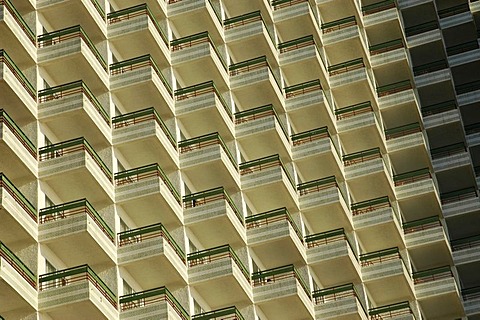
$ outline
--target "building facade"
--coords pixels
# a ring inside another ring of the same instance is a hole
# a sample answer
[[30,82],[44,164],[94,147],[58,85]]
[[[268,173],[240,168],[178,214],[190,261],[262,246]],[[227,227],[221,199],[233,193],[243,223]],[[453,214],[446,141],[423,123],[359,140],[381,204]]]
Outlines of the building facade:
[[0,0],[0,319],[244,319],[480,319],[480,111],[480,1],[452,0],[113,0]]

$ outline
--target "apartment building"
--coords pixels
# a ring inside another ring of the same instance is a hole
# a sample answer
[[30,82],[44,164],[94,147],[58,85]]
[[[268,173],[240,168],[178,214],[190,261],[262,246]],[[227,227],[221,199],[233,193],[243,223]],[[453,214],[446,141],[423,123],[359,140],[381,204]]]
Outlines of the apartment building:
[[480,1],[449,0],[0,0],[0,319],[179,319],[295,320],[302,319],[480,319],[480,45]]

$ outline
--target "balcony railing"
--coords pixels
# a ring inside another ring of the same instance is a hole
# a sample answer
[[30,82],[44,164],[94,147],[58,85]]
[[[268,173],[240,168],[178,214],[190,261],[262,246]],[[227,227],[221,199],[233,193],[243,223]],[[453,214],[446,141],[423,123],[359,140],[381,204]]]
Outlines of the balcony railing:
[[440,219],[439,216],[432,216],[430,217],[424,218],[408,222],[403,223],[403,226],[404,234],[414,233],[414,232],[426,230],[433,228],[439,227],[443,227]]
[[234,167],[237,168],[237,164],[235,159],[224,141],[218,133],[219,132],[208,134],[193,138],[185,140],[179,142],[180,153],[184,153],[199,149],[200,149],[214,145],[220,145],[224,151]]
[[330,76],[333,76],[345,73],[353,70],[360,69],[365,67],[365,65],[363,61],[363,58],[358,58],[356,59],[350,60],[345,62],[329,66],[328,67],[328,71]]
[[0,187],[13,197],[15,200],[36,223],[37,221],[37,210],[30,202],[14,185],[3,173],[0,173]]
[[446,204],[461,201],[466,199],[478,197],[477,189],[474,187],[470,187],[445,193],[442,193],[440,196],[442,204]]
[[286,138],[288,139],[287,131],[280,119],[272,104],[270,104],[243,111],[235,112],[235,124],[237,125],[248,122],[267,117],[274,116],[277,122],[280,126]]
[[418,122],[414,122],[416,123],[412,123],[389,129],[385,129],[385,135],[387,140],[393,139],[401,137],[420,132],[422,132],[422,128]]
[[233,119],[232,111],[228,106],[226,102],[216,87],[213,81],[208,81],[202,83],[187,87],[175,90],[175,100],[180,101],[194,97],[200,96],[204,94],[211,93],[213,92],[219,100],[225,110],[230,118]]
[[477,40],[472,40],[474,41],[470,41],[455,45],[447,47],[446,50],[448,56],[454,55],[473,50],[480,48]]
[[453,155],[462,153],[467,152],[467,148],[464,142],[459,142],[461,143],[456,143],[440,147],[430,149],[432,159],[437,159],[450,156]]
[[278,155],[274,155],[242,163],[239,166],[240,174],[243,175],[251,174],[251,173],[264,170],[278,166],[281,167],[288,178],[293,187],[295,187],[294,181],[290,174],[286,169],[282,161]]
[[335,176],[332,176],[320,179],[319,179],[298,184],[297,186],[297,190],[301,196],[312,193],[332,188],[338,188],[338,184],[337,184]]
[[133,183],[139,181],[153,177],[157,177],[161,179],[173,196],[178,203],[181,204],[181,199],[179,194],[163,170],[156,164],[149,164],[149,165],[127,170],[121,172],[115,173],[114,179],[117,186]]
[[479,122],[467,125],[464,126],[464,127],[466,135],[474,134],[479,133],[480,133],[480,122]]
[[225,31],[226,30],[231,29],[237,27],[245,25],[247,25],[254,22],[261,21],[267,32],[273,44],[274,42],[275,44],[274,38],[272,35],[271,31],[267,25],[265,23],[260,11],[256,11],[234,17],[225,19],[223,23]]
[[0,240],[0,257],[3,259],[23,277],[32,287],[36,289],[37,285],[37,279],[35,274],[3,243]]
[[408,301],[403,302],[389,305],[380,307],[374,308],[369,309],[369,315],[371,320],[378,320],[383,319],[394,318],[409,315],[415,317]]
[[338,120],[340,120],[356,116],[357,115],[365,113],[373,112],[373,110],[372,105],[370,101],[365,101],[367,102],[364,102],[349,106],[338,109],[335,109],[335,113],[337,121]]
[[125,231],[118,233],[118,243],[120,247],[127,246],[133,244],[138,243],[149,240],[149,239],[161,237],[162,238],[169,243],[169,244],[174,250],[180,259],[185,263],[186,259],[184,251],[181,248],[161,223],[151,225]]
[[196,252],[188,254],[187,259],[189,268],[191,268],[200,265],[208,264],[215,261],[219,260],[228,259],[232,259],[239,268],[247,281],[250,281],[250,275],[247,269],[239,258],[235,253],[231,247],[227,244],[228,245],[224,245]]
[[284,88],[286,99],[290,98],[308,93],[315,91],[323,90],[322,89],[321,84],[319,79],[309,81],[295,85],[290,86]]
[[312,295],[314,303],[317,304],[329,303],[335,301],[348,297],[355,297],[359,302],[359,295],[358,295],[354,285],[351,283],[348,284],[326,288],[313,291]]
[[14,135],[18,140],[33,157],[37,160],[37,149],[35,145],[31,141],[23,132],[21,129],[6,112],[2,109],[0,109],[0,123],[6,126]]
[[413,88],[411,83],[410,80],[404,80],[402,81],[396,82],[391,84],[380,86],[377,87],[376,90],[378,97],[381,97],[400,92],[411,89]]
[[116,129],[127,127],[127,126],[153,120],[159,125],[162,130],[173,147],[177,149],[176,141],[172,134],[155,109],[152,107],[148,108],[122,115],[114,117],[112,120],[113,128]]
[[439,28],[438,21],[436,20],[432,20],[434,21],[430,21],[413,26],[405,28],[405,32],[407,37],[413,36],[419,34],[429,31],[434,30]]
[[341,156],[345,166],[348,166],[357,164],[361,163],[375,159],[382,159],[382,155],[379,148],[378,147],[366,150],[345,155]]
[[167,90],[170,96],[173,97],[173,92],[171,87],[164,75],[162,73],[150,54],[147,54],[142,56],[115,63],[110,65],[110,75],[115,75],[120,74],[142,68],[147,67],[147,66],[152,68],[158,76],[163,84]]
[[311,248],[319,246],[325,245],[339,241],[346,241],[353,253],[355,251],[350,241],[346,235],[344,228],[340,228],[338,229],[332,230],[325,232],[309,235],[305,237],[305,241],[307,248]]
[[321,25],[322,33],[328,33],[334,31],[343,29],[352,26],[357,25],[356,19],[355,16],[351,16],[344,18],[340,19],[326,23],[322,23]]
[[470,11],[469,4],[467,3],[463,3],[458,5],[457,5],[447,8],[439,10],[438,9],[438,14],[439,18],[444,18],[455,15],[461,13]]
[[385,208],[387,208],[391,207],[391,204],[389,199],[388,196],[385,196],[377,198],[368,200],[355,203],[351,205],[351,209],[352,213],[354,216],[358,215],[367,214],[366,213]]
[[434,268],[426,270],[415,272],[413,272],[412,277],[414,281],[414,284],[418,284],[425,283],[442,279],[454,277],[450,266],[444,266],[442,267]]
[[370,46],[369,47],[370,54],[373,55],[379,54],[391,51],[397,49],[402,48],[405,46],[403,41],[400,37],[400,39],[391,40],[389,41]]
[[284,280],[285,279],[294,278],[298,281],[308,297],[311,297],[311,294],[306,283],[301,277],[293,265],[284,266],[265,270],[252,273],[252,278],[253,286],[261,286],[270,284],[274,284],[275,282]]
[[39,215],[39,223],[42,224],[57,220],[62,219],[68,218],[72,216],[85,214],[92,218],[97,225],[108,238],[109,238],[113,244],[115,236],[114,233],[110,227],[86,199],[80,199],[82,200],[77,200],[58,205],[51,206],[40,210]]
[[423,117],[428,116],[436,114],[445,112],[447,111],[456,109],[457,107],[455,100],[450,100],[444,102],[431,105],[424,107],[423,106],[421,110]]
[[310,46],[316,46],[315,40],[314,39],[312,35],[308,35],[303,37],[288,41],[283,42],[278,44],[278,48],[281,54],[282,53],[283,53]]
[[451,241],[452,251],[457,251],[472,248],[476,248],[480,247],[480,233],[479,235],[471,236],[453,240]]
[[229,65],[229,72],[230,76],[235,76],[244,73],[248,73],[248,72],[264,68],[268,68],[276,83],[279,89],[281,88],[280,84],[277,78],[273,72],[270,65],[267,60],[266,56],[263,56],[255,58]]
[[360,254],[359,258],[362,266],[363,267],[369,266],[388,261],[401,259],[403,263],[403,259],[397,247],[393,247],[395,248],[391,248],[364,254]]
[[193,320],[213,320],[217,319],[234,320],[245,320],[244,318],[235,306],[225,308],[219,309],[212,311],[205,312],[195,315],[194,315],[190,318]]
[[480,90],[480,80],[477,80],[462,84],[460,84],[455,86],[455,90],[458,95],[463,94],[474,91],[479,90]]
[[191,194],[183,196],[183,205],[185,209],[196,207],[209,203],[221,200],[225,200],[233,211],[240,222],[244,225],[244,218],[240,211],[235,204],[231,198],[223,187],[219,187],[204,191]]
[[302,234],[299,228],[291,216],[288,210],[284,207],[285,208],[276,209],[262,213],[249,216],[245,217],[245,221],[247,229],[259,228],[277,222],[286,220],[294,230],[299,239],[302,243],[304,242]]
[[38,47],[42,48],[57,44],[66,41],[73,39],[78,38],[82,39],[90,49],[104,70],[108,72],[108,67],[106,62],[93,43],[89,38],[80,25],[70,27],[55,31],[43,34],[38,37]]
[[[221,17],[221,15],[218,8],[212,4],[211,0],[207,0],[207,1],[214,12],[214,13],[220,24],[222,24]],[[181,0],[165,0],[166,3],[171,4],[177,3],[183,1]]]
[[132,7],[112,12],[107,15],[107,19],[109,24],[114,24],[123,21],[133,19],[137,17],[145,15],[149,17],[153,24],[155,28],[158,32],[167,47],[169,46],[168,39],[164,32],[160,26],[152,13],[146,3],[138,5]]
[[82,137],[46,146],[39,149],[39,160],[44,161],[57,158],[73,153],[80,152],[84,152],[88,153],[97,164],[105,176],[112,182],[112,174],[110,170],[96,152],[86,140]]
[[67,286],[86,281],[90,282],[105,298],[116,310],[117,306],[117,298],[113,292],[98,276],[87,264],[75,267],[66,269],[45,274],[39,276],[39,291],[45,291],[56,288]]
[[36,101],[37,99],[37,95],[36,90],[30,82],[22,72],[16,65],[7,53],[2,49],[0,49],[0,63],[4,63],[24,88],[31,97]]
[[421,169],[407,172],[400,174],[394,175],[393,178],[394,183],[396,187],[416,182],[432,178],[429,168],[425,168]]
[[83,81],[79,80],[74,82],[69,83],[41,90],[38,93],[39,103],[42,103],[54,100],[81,93],[85,95],[92,104],[97,111],[105,122],[110,126],[110,117],[99,102],[91,91]]
[[32,43],[32,44],[36,45],[36,39],[35,34],[31,29],[17,10],[11,2],[10,0],[0,0],[0,6],[4,6],[7,10],[12,16],[19,26],[21,28],[28,38]]
[[139,292],[137,292],[119,297],[120,309],[122,312],[137,308],[146,307],[150,305],[162,302],[168,303],[175,311],[182,320],[189,320],[190,318],[188,313],[166,287],[161,287]]
[[363,15],[367,15],[379,12],[396,7],[396,1],[394,0],[384,0],[379,2],[364,6],[362,6],[362,9]]
[[480,286],[475,286],[477,287],[473,287],[467,288],[462,290],[462,295],[463,301],[467,301],[471,300],[478,299],[480,298]]
[[271,3],[272,6],[274,10],[277,10],[295,5],[295,4],[304,3],[308,3],[308,0],[272,0]]
[[414,75],[417,76],[437,71],[442,70],[448,68],[448,64],[447,60],[443,59],[437,61],[431,62],[417,66],[414,66],[413,69]]

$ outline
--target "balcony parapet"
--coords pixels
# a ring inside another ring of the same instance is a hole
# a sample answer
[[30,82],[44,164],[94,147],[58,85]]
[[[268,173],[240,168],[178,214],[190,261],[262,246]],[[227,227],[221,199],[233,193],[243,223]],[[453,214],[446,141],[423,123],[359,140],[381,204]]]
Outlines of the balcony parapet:
[[396,7],[396,1],[394,0],[384,0],[368,5],[362,6],[362,12],[364,16],[367,15],[376,13]]
[[5,64],[5,65],[12,73],[19,82],[24,88],[30,97],[35,101],[37,101],[37,93],[35,88],[34,87],[26,77],[23,72],[19,69],[4,49],[0,49],[0,64]]
[[457,109],[457,106],[455,100],[450,100],[444,102],[422,107],[421,111],[423,116],[426,117],[428,116],[437,114],[452,110]]
[[37,149],[35,145],[31,141],[23,132],[21,129],[6,112],[4,109],[0,109],[0,126],[5,125],[25,148],[30,155],[35,159],[37,159]]
[[232,307],[228,307],[211,311],[205,312],[198,314],[192,316],[191,319],[194,320],[214,320],[218,319],[239,320],[246,320],[235,306],[230,306]]
[[334,31],[343,29],[348,27],[357,25],[357,24],[355,16],[352,16],[340,19],[326,23],[322,23],[321,25],[321,29],[323,34],[329,33]]
[[[346,241],[353,254],[357,251],[353,249],[353,247],[350,241],[346,235],[344,228],[340,228],[338,229],[332,230],[320,233],[309,235],[305,237],[305,243],[308,249],[340,241]],[[355,258],[358,259],[356,256],[355,254]]]
[[374,265],[379,264],[393,260],[401,260],[407,270],[405,262],[399,251],[398,247],[392,247],[394,248],[385,249],[372,252],[364,254],[360,254],[359,258],[362,267],[366,267]]
[[369,112],[373,112],[373,108],[371,102],[369,101],[365,101],[367,102],[364,102],[349,106],[338,109],[335,109],[335,115],[337,120],[341,120],[356,116],[360,114],[369,113]]
[[319,79],[315,79],[317,80],[314,80],[287,87],[284,88],[285,96],[286,99],[292,98],[312,92],[322,90],[322,87]]
[[416,182],[425,180],[433,178],[432,177],[429,168],[425,168],[421,169],[399,174],[393,176],[394,185],[397,187]]
[[333,188],[337,188],[338,190],[338,185],[335,176],[332,176],[320,179],[319,179],[298,184],[297,187],[297,192],[298,190],[300,196],[303,196],[312,193]]
[[[368,47],[371,55],[376,55],[384,53],[395,50],[400,48],[404,48],[406,46],[401,38],[393,40],[392,40],[374,45]],[[390,0],[386,1],[390,2]]]
[[470,8],[468,3],[464,3],[457,5],[439,10],[437,12],[440,19],[446,18],[451,16],[470,11]]
[[370,308],[368,314],[369,312],[370,319],[375,320],[392,318],[393,319],[412,319],[412,320],[416,319],[408,301],[404,301],[404,302],[383,306],[375,308]]
[[431,21],[430,21],[413,26],[405,28],[405,32],[407,37],[409,37],[423,33],[429,31],[434,30],[439,28],[439,25],[437,20],[433,20]]
[[37,223],[38,218],[36,209],[30,202],[15,186],[3,173],[0,173],[0,188],[8,193],[25,211],[31,219],[32,218]]
[[458,96],[459,95],[469,93],[480,89],[480,80],[475,80],[477,81],[473,81],[461,84],[455,86],[455,90]]
[[247,175],[256,172],[268,169],[274,167],[281,167],[284,173],[285,173],[293,188],[295,188],[294,181],[290,174],[286,169],[279,155],[274,155],[242,163],[239,165],[240,175]]
[[469,41],[455,45],[447,47],[446,48],[447,55],[450,56],[459,54],[473,50],[478,49],[479,45],[478,40],[472,40],[474,41]]
[[259,271],[252,274],[252,281],[253,287],[257,287],[261,286],[274,284],[283,280],[292,278],[296,279],[308,297],[311,297],[311,294],[305,281],[303,280],[294,266],[293,264],[285,266]]
[[235,116],[235,125],[241,125],[245,123],[259,119],[268,117],[273,116],[276,120],[276,121],[280,126],[286,138],[288,139],[288,136],[286,128],[280,120],[279,117],[272,104],[267,105],[243,111],[236,112],[234,116]]
[[447,60],[444,59],[432,62],[413,67],[413,71],[415,76],[419,76],[425,74],[441,70],[448,68],[448,64]]
[[300,228],[297,225],[286,208],[279,208],[281,209],[276,209],[266,212],[245,217],[245,222],[247,230],[249,229],[260,228],[263,226],[267,226],[273,223],[286,220],[293,229],[299,240],[303,243],[304,241]]
[[19,273],[22,277],[32,288],[37,289],[37,278],[35,274],[12,252],[5,244],[0,241],[0,258],[4,259],[15,271]]
[[330,76],[334,76],[338,75],[354,70],[358,69],[365,68],[365,64],[364,63],[363,58],[358,58],[352,60],[337,64],[329,66],[327,67]]
[[442,267],[434,268],[426,270],[415,272],[413,272],[412,276],[415,285],[422,284],[434,281],[444,279],[451,278],[453,277],[453,273],[450,266],[444,266]]
[[270,30],[265,23],[265,20],[264,20],[260,11],[256,11],[234,17],[230,18],[228,18],[223,21],[224,29],[227,30],[246,25],[259,21],[262,23],[269,36],[272,43],[275,43],[274,38],[272,35]]
[[366,150],[345,155],[341,156],[345,166],[349,166],[354,165],[376,159],[383,159],[382,155],[380,151],[380,148],[376,147],[371,149]]
[[411,80],[403,80],[405,81],[401,81],[386,85],[382,86],[378,86],[376,89],[377,94],[379,98],[382,97],[394,94],[400,92],[408,90],[413,89],[412,85],[410,81]]
[[229,65],[229,73],[232,77],[260,69],[267,68],[275,80],[277,87],[281,92],[281,86],[278,79],[273,72],[271,67],[268,61],[266,56],[263,56],[255,58]]
[[214,145],[219,145],[227,155],[230,161],[235,168],[238,166],[234,157],[226,145],[226,144],[220,135],[216,132],[214,133],[208,134],[193,138],[185,140],[183,140],[178,143],[179,149],[180,154],[208,147]]
[[418,122],[414,122],[416,123],[412,123],[389,129],[385,129],[385,135],[387,140],[393,139],[406,136],[412,134],[420,132],[422,132],[422,128]]
[[415,233],[415,232],[427,230],[439,227],[443,227],[443,226],[439,217],[440,216],[431,216],[433,217],[429,217],[403,223],[402,228],[403,226],[404,234],[406,234]]

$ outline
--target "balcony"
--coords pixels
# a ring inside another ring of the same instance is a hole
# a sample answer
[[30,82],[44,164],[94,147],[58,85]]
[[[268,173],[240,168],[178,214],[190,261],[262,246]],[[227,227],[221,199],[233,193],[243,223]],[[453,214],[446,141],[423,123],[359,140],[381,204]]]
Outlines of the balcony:
[[448,61],[450,66],[457,66],[466,63],[472,62],[478,59],[479,53],[479,49],[478,51],[479,45],[478,40],[471,40],[473,41],[468,41],[454,45],[446,47],[446,52],[448,57]]
[[156,17],[147,4],[145,3],[116,11],[110,12],[107,17],[108,27],[108,38],[111,45],[113,46],[120,56],[126,59],[133,58],[148,52],[159,65],[162,69],[170,66],[170,51],[168,38],[164,31],[161,27]]
[[343,227],[348,230],[352,230],[352,217],[347,205],[347,200],[343,192],[340,188],[334,176],[323,178],[299,184],[297,188],[299,195],[300,207],[301,211],[311,227],[313,232],[323,231]]
[[242,320],[246,320],[235,306],[231,306],[233,307],[230,307],[219,309],[212,311],[204,312],[199,314],[193,315],[191,319],[194,320],[210,320],[221,319]]
[[370,62],[373,68],[386,66],[389,63],[388,67],[394,67],[393,63],[405,62],[406,64],[407,56],[405,45],[403,39],[399,38],[369,46],[370,58]]
[[0,164],[0,171],[6,174],[14,180],[27,178],[30,180],[35,179],[37,172],[37,148],[8,114],[2,109],[0,109],[0,153],[4,159],[11,159],[8,161],[2,161]]
[[[18,318],[28,316],[35,313],[36,306],[37,286],[37,281],[36,276],[4,243],[0,241],[0,292],[2,292],[2,299],[0,299],[0,306],[3,316],[7,317]],[[2,240],[4,234],[2,232]]]
[[250,275],[246,267],[229,245],[225,245],[217,247],[188,254],[187,258],[189,269],[189,283],[202,297],[211,308],[218,308],[224,305],[243,305],[252,303],[252,291],[250,281]]
[[153,106],[162,118],[171,118],[174,114],[173,92],[169,83],[151,56],[149,54],[116,63],[110,65],[110,88],[114,96],[121,104],[127,113]]
[[330,78],[330,83],[333,92],[344,93],[355,91],[364,91],[361,96],[369,96],[371,91],[372,82],[370,76],[362,58],[358,58],[352,60],[328,66],[328,71]]
[[404,301],[404,302],[392,304],[374,308],[370,308],[368,312],[371,319],[386,319],[409,320],[415,320],[416,318],[408,301]]
[[480,95],[480,80],[475,80],[477,81],[473,81],[461,84],[455,86],[455,90],[457,95],[457,100],[459,104],[460,105],[464,105],[478,101],[478,99]]
[[286,207],[293,212],[298,211],[298,203],[294,180],[285,167],[279,155],[273,155],[266,157],[242,163],[239,166],[241,178],[241,184],[244,194],[251,202],[257,211],[265,211],[277,207]]
[[279,114],[284,113],[284,105],[282,92],[280,83],[278,79],[278,75],[274,74],[267,60],[266,56],[263,56],[229,65],[229,68],[231,89],[237,103],[244,110],[260,105],[273,104]]
[[367,320],[368,317],[354,285],[352,283],[344,285],[338,286],[317,290],[312,293],[314,304],[315,302],[315,314],[318,319],[336,319],[340,317],[343,319]]
[[351,209],[353,217],[353,224],[355,228],[357,236],[363,248],[367,251],[375,251],[382,247],[399,245],[402,247],[404,246],[403,231],[401,227],[401,218],[398,212],[398,208],[393,207],[387,196],[351,204]]
[[[391,169],[387,158],[383,158],[379,148],[375,148],[348,154],[342,156],[345,168],[345,177],[352,193],[356,199],[369,199],[383,195],[393,196],[393,183],[391,180]],[[370,187],[365,188],[366,184]]]
[[439,82],[450,81],[451,77],[451,73],[446,59],[436,61],[432,62],[413,67],[413,71],[415,78],[415,83],[417,87],[432,85]]
[[82,137],[46,146],[39,149],[39,175],[40,179],[48,184],[56,193],[58,197],[67,201],[71,201],[77,198],[79,194],[83,195],[93,203],[105,201],[112,201],[114,197],[114,192],[112,184],[112,173],[98,154],[87,141]]
[[0,103],[13,118],[18,119],[28,119],[28,121],[34,121],[37,115],[37,106],[36,108],[37,95],[36,90],[30,82],[6,52],[2,49],[0,49],[0,90],[2,94],[0,97]]
[[424,125],[426,129],[428,129],[440,126],[457,122],[460,122],[460,114],[457,108],[456,100],[451,100],[440,103],[422,107],[421,111],[424,119]]
[[447,266],[414,272],[412,276],[414,280],[415,293],[423,312],[423,315],[427,318],[439,318],[443,317],[454,318],[463,316],[464,312],[459,290],[456,280],[449,265]]
[[134,293],[122,296],[119,298],[120,310],[120,319],[135,319],[153,317],[158,317],[167,320],[186,320],[190,319],[188,312],[183,307],[173,295],[165,286],[157,288]]
[[[184,196],[183,200],[185,224],[191,232],[195,235],[199,242],[208,247],[213,247],[228,243],[234,247],[245,246],[246,242],[246,232],[243,214],[223,187],[220,187]],[[211,230],[216,230],[213,237]]]
[[240,181],[238,173],[238,166],[235,158],[220,135],[216,132],[185,140],[179,142],[180,162],[183,173],[195,184],[195,188],[199,190],[206,190],[220,185],[225,187],[225,189],[232,193],[237,191],[240,185]]
[[438,11],[440,26],[444,29],[451,27],[457,26],[461,24],[468,23],[472,21],[472,16],[470,10],[469,4],[465,2],[466,3],[457,4],[453,6],[447,8],[443,8]]
[[121,205],[130,218],[137,225],[147,225],[161,221],[166,226],[180,226],[183,220],[180,195],[164,171],[156,163],[120,172],[115,174],[115,197],[117,204]]
[[465,311],[466,315],[470,316],[473,315],[478,314],[480,311],[480,287],[470,287],[472,288],[463,289],[462,292],[463,304]]
[[468,237],[452,240],[451,242],[453,254],[453,259],[456,265],[460,265],[480,261],[480,235],[476,235]]
[[79,266],[41,275],[39,277],[38,310],[42,312],[47,312],[52,318],[71,319],[83,319],[86,317],[92,319],[111,319],[118,318],[117,303],[117,299],[114,293],[96,273],[87,265]]
[[306,131],[324,126],[331,128],[336,128],[333,112],[333,108],[327,97],[328,91],[327,93],[323,90],[319,79],[316,79],[284,88],[286,100],[286,109],[293,127],[294,127],[300,132]]
[[278,319],[283,318],[287,319],[302,318],[314,319],[314,307],[311,298],[310,290],[306,283],[299,274],[293,265],[287,265],[285,266],[257,272],[252,274],[254,302],[269,319]]
[[[305,239],[307,250],[307,261],[312,270],[323,285],[328,286],[334,285],[337,283],[356,282],[357,283],[361,281],[360,266],[356,254],[356,250],[354,249],[343,228],[306,236]],[[341,268],[342,272],[338,272]],[[314,301],[318,303],[316,299]]]
[[381,1],[367,5],[361,7],[365,27],[370,27],[384,23],[390,21],[399,19],[396,1],[392,0],[381,0]]
[[[360,32],[355,15],[347,17],[332,21],[323,23],[321,24],[322,36],[322,41],[325,46],[335,45],[335,47],[340,46],[337,48],[333,48],[339,51],[345,48],[346,44],[354,45],[356,49],[360,49],[361,44],[358,44],[353,41],[359,38]],[[330,52],[327,51],[327,52],[330,57]],[[341,54],[339,58],[341,58]],[[342,43],[339,42],[346,42]]]
[[2,241],[6,241],[10,243],[30,243],[32,244],[36,242],[38,232],[37,229],[37,210],[15,185],[2,173],[0,173],[0,192],[1,196],[0,203],[0,219],[2,222],[0,225],[0,234],[2,234]]
[[[389,302],[388,301],[414,300],[413,286],[413,282],[406,264],[397,247],[377,251],[359,255],[362,268],[362,278],[369,293],[370,299],[381,305]],[[372,316],[371,309],[368,313]]]
[[444,193],[440,194],[442,206],[443,215],[446,217],[451,217],[456,215],[475,211],[480,210],[480,202],[477,190],[474,186]]
[[171,41],[171,53],[173,69],[178,78],[182,79],[183,83],[188,86],[211,80],[223,91],[228,90],[229,80],[227,65],[224,57],[219,51],[210,37],[208,32],[203,32],[177,39]]
[[385,110],[394,107],[400,107],[404,112],[407,104],[413,105],[414,112],[417,113],[419,103],[418,102],[412,85],[409,79],[377,87],[376,90],[380,110]]
[[468,125],[465,125],[464,128],[466,136],[467,144],[470,147],[472,147],[480,144],[480,122],[476,122]]
[[284,39],[292,39],[307,34],[319,34],[320,30],[317,21],[317,13],[316,8],[313,7],[308,0],[274,0],[270,2],[273,9],[273,16],[278,34]]
[[187,281],[186,257],[184,252],[167,230],[161,223],[155,224],[125,231],[118,234],[118,264],[122,267],[121,271],[125,270],[142,287],[156,287],[163,284],[171,288],[177,289],[186,285]]
[[426,138],[419,123],[415,122],[393,128],[385,129],[386,145],[390,160],[398,170],[402,170],[404,168],[410,168],[410,164],[412,160],[419,165],[429,165],[429,153],[426,146],[427,146]]
[[39,213],[39,242],[48,246],[56,255],[60,259],[65,263],[69,265],[76,265],[84,261],[89,261],[92,265],[104,263],[113,267],[116,256],[115,236],[112,229],[101,216],[86,199],[82,199],[41,209]]
[[38,46],[37,55],[38,63],[42,70],[56,83],[68,83],[80,79],[89,84],[93,92],[105,92],[108,87],[108,66],[103,57],[87,34],[80,25],[79,25],[42,34],[38,38]]
[[448,243],[447,233],[443,226],[442,222],[438,216],[433,216],[403,223],[403,228],[406,247],[408,248],[410,259],[418,269],[425,269],[440,265],[448,264],[452,264],[452,255],[449,242]]
[[[38,109],[38,116],[41,122],[47,125],[50,131],[60,140],[66,140],[73,136],[80,136],[84,134],[86,139],[96,146],[106,147],[110,145],[111,137],[111,130],[110,117],[108,113],[85,83],[81,80],[41,90],[38,93],[39,102]],[[69,130],[65,130],[68,126]]]
[[176,116],[184,126],[188,128],[189,132],[192,136],[196,136],[203,135],[210,132],[212,126],[216,128],[221,136],[233,139],[235,129],[233,119],[232,108],[227,103],[213,81],[209,81],[187,87],[175,90],[175,104]]
[[471,159],[469,155],[468,149],[464,142],[459,142],[461,143],[457,143],[435,148],[430,149],[432,160],[433,167],[436,172],[453,169],[466,166],[471,166]]
[[273,106],[271,104],[235,113],[235,132],[238,143],[247,158],[254,159],[266,156],[277,152],[284,160],[288,161],[291,157],[291,152],[290,143],[287,130],[283,124]]
[[278,57],[277,51],[273,34],[273,28],[268,27],[260,11],[256,11],[234,17],[225,19],[223,23],[225,31],[225,39],[228,44],[228,47],[237,61],[243,61],[253,56],[258,56],[265,54],[269,61],[276,61]]
[[168,172],[174,171],[179,167],[179,163],[176,139],[153,107],[145,109],[118,116],[112,119],[113,129],[113,143],[115,147],[132,166],[140,166],[145,163],[157,163]]
[[286,208],[281,208],[246,217],[245,220],[247,231],[248,245],[254,251],[256,255],[263,263],[268,268],[274,265],[289,263],[306,262],[306,255],[303,238],[301,231]]
[[407,42],[409,47],[414,47],[441,40],[442,36],[439,28],[439,24],[437,20],[433,20],[418,24],[413,26],[405,27],[405,33],[407,38]]

